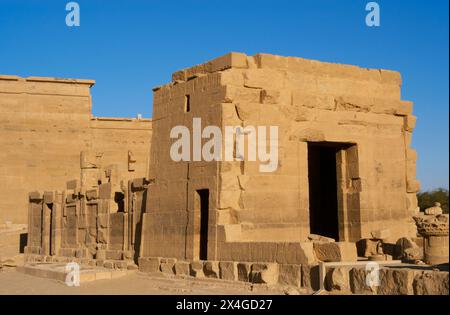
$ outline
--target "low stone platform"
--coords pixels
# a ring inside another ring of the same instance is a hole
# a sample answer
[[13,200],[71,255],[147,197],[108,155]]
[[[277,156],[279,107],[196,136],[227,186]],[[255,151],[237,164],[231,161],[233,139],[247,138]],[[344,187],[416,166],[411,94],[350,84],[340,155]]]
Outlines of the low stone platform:
[[[448,295],[449,289],[449,279],[448,264],[434,266],[403,263],[399,260],[393,261],[373,262],[366,259],[362,261],[321,263],[310,265],[288,264],[280,264],[272,262],[241,262],[219,261],[184,261],[173,258],[151,257],[139,258],[139,272],[154,274],[158,273],[177,277],[203,279],[213,279],[255,284],[258,285],[262,284],[271,287],[278,286],[295,288],[309,294],[346,294],[369,295]],[[367,282],[368,278],[372,279],[370,287]]]
[[[23,266],[16,267],[16,271],[33,276],[55,280],[65,282],[69,273],[66,269],[66,263],[31,263]],[[90,282],[97,280],[105,280],[118,278],[133,272],[129,270],[116,270],[99,267],[86,266],[80,265],[80,283]]]

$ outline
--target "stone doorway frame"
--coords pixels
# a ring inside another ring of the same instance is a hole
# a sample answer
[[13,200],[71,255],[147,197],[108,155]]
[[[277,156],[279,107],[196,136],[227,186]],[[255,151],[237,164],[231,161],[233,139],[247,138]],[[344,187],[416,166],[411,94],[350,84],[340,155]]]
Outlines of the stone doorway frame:
[[[360,203],[361,181],[359,173],[359,165],[358,144],[353,142],[321,141],[308,141],[308,143],[315,145],[321,145],[330,146],[338,148],[336,155],[337,201],[338,221],[339,241],[355,241],[361,239],[361,212]],[[310,210],[308,206],[308,216]]]

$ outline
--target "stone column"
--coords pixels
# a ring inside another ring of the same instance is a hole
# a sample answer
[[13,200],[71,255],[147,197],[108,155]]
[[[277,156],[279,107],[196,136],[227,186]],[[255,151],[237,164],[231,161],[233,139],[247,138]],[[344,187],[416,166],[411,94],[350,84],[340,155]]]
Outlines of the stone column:
[[414,217],[420,235],[424,236],[424,257],[426,263],[432,265],[447,263],[449,262],[449,216],[444,214],[437,215],[423,215]]

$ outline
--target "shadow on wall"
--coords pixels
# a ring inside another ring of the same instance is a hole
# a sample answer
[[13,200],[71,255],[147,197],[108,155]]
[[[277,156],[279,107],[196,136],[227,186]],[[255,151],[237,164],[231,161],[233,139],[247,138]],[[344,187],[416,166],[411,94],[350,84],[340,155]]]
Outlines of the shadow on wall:
[[143,214],[145,213],[147,201],[147,195],[148,191],[146,188],[143,193],[142,202],[140,210],[140,212],[138,215],[139,218],[136,224],[135,231],[134,253],[134,260],[136,264],[138,264],[139,254],[140,256],[141,240],[142,230]]

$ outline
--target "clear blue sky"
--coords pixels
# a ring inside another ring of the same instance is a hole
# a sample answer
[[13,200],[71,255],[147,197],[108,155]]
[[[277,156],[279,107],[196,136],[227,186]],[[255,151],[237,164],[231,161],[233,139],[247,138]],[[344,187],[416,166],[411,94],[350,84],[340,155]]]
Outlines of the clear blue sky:
[[365,0],[290,0],[253,1],[237,0],[188,0],[182,1],[152,0],[78,0],[81,10],[81,27],[68,28],[65,23],[65,0],[0,0],[0,73],[24,76],[48,76],[95,79],[97,83],[92,91],[94,104],[93,113],[98,116],[134,116],[138,113],[150,118],[152,110],[151,88],[169,81],[173,71],[209,60],[230,51],[237,51],[251,54],[262,52],[401,71],[404,80],[403,99],[414,101],[418,122],[412,144],[419,152],[418,175],[424,189],[449,186],[449,58],[448,0],[391,0],[377,1],[381,7],[381,28],[368,28],[365,24]]

